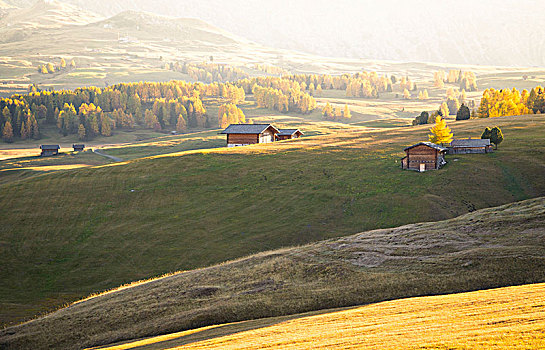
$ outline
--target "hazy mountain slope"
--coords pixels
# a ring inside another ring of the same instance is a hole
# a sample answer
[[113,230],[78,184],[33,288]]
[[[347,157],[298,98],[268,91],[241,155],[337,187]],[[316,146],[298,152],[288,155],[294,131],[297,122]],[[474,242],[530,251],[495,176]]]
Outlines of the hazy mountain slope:
[[40,349],[53,348],[73,349],[174,332],[214,324],[297,313],[313,310],[369,303],[411,296],[449,293],[544,281],[545,269],[545,197],[478,211],[447,221],[415,224],[396,228],[370,231],[343,238],[324,241],[301,247],[269,252],[207,268],[185,272],[93,298],[70,306],[40,319],[0,331],[0,346],[7,349],[26,348]]
[[143,0],[123,0],[113,1],[99,0],[92,2],[81,0],[64,0],[106,15],[113,15],[125,9],[142,10],[177,16],[200,18],[256,42],[280,48],[305,51],[321,55],[408,61],[431,61],[452,63],[527,66],[545,66],[545,29],[542,24],[542,15],[545,11],[545,2],[534,0],[517,1],[509,0],[498,2],[490,0],[476,2],[468,0],[454,1],[401,0],[371,1],[357,1],[342,0],[337,2],[301,0],[255,1],[234,0],[228,2],[217,0],[206,1],[188,0],[184,1],[166,0],[151,1]]
[[61,27],[69,25],[80,25],[92,23],[104,18],[72,5],[56,0],[40,0],[30,7],[18,9],[11,12],[0,21],[0,28],[7,27],[12,30],[16,28],[50,28]]

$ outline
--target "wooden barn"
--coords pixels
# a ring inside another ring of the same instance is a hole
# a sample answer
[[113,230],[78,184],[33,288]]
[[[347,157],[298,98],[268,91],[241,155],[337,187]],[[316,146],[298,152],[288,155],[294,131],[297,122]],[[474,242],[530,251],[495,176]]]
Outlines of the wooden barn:
[[422,172],[425,171],[439,169],[446,164],[445,155],[447,153],[447,149],[435,144],[428,142],[421,142],[419,143],[405,148],[406,156],[402,160],[402,169],[415,170]]
[[453,140],[448,147],[448,154],[467,154],[488,153],[493,152],[493,148],[491,144],[490,139],[473,139],[461,139]]
[[60,148],[60,146],[58,145],[42,145],[40,146],[41,152],[41,156],[51,156],[58,155]]
[[299,138],[304,135],[299,129],[279,129],[279,133],[276,136],[276,140],[280,141],[290,139]]
[[85,145],[83,144],[73,144],[73,149],[75,152],[79,152],[84,151],[85,147]]
[[227,134],[227,147],[232,147],[249,145],[253,144],[274,142],[279,131],[279,130],[270,124],[231,124],[219,134]]

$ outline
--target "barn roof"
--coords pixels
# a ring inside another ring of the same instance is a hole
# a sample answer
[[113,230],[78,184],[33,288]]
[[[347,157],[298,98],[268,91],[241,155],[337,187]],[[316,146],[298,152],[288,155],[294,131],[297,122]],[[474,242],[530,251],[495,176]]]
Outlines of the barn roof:
[[58,145],[42,145],[39,147],[43,150],[59,150],[60,148],[60,146]]
[[288,136],[296,134],[298,132],[302,134],[304,134],[298,129],[278,129],[279,131],[278,135],[281,136]]
[[412,148],[422,145],[428,146],[428,147],[436,149],[440,151],[447,151],[447,148],[442,147],[436,144],[429,142],[420,142],[416,144],[415,144],[404,149],[404,151],[406,151]]
[[269,128],[272,128],[277,134],[279,130],[272,125],[268,124],[231,124],[224,130],[219,134],[260,134]]
[[451,142],[450,147],[484,147],[489,146],[491,145],[490,140],[491,139],[456,139]]

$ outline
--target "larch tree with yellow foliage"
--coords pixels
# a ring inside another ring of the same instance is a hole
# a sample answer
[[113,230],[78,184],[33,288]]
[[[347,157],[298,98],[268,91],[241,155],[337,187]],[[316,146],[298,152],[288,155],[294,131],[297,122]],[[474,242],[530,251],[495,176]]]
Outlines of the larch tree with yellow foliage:
[[429,141],[436,144],[448,144],[452,142],[453,138],[453,134],[450,128],[446,125],[446,120],[438,116],[435,121],[436,123],[434,127],[430,129],[431,134],[429,136]]
[[343,112],[343,118],[347,119],[351,119],[352,116],[351,115],[350,109],[349,109],[348,105],[345,105]]

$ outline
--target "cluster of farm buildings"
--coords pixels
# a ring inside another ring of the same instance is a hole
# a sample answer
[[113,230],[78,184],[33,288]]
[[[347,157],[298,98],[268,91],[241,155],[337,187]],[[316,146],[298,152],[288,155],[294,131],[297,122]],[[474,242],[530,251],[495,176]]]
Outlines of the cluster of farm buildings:
[[[41,156],[51,156],[58,155],[60,149],[60,145],[42,145],[40,146],[41,152]],[[76,152],[84,151],[86,145],[82,144],[73,144],[73,150]]]
[[[219,134],[223,134],[227,135],[227,147],[245,146],[247,145],[272,142],[299,138],[305,134],[298,129],[279,129],[271,124],[231,124]],[[40,147],[42,156],[50,156],[57,155],[60,149],[60,145],[42,145]],[[85,149],[85,145],[81,144],[74,144],[73,147],[74,151],[82,151]]]
[[227,147],[234,147],[254,144],[265,143],[298,138],[304,135],[299,129],[279,129],[271,124],[231,124],[219,134],[227,134]]
[[404,149],[406,156],[401,161],[402,169],[423,171],[440,169],[446,163],[445,154],[468,154],[489,153],[493,151],[490,139],[473,139],[462,139],[454,140],[445,147],[429,142],[421,142]]
[[[493,151],[490,139],[469,139],[454,140],[445,147],[429,142],[420,142],[404,149],[406,155],[401,161],[401,169],[421,171],[420,172],[439,169],[447,163],[445,158],[446,154],[465,154],[488,153]],[[269,143],[277,141],[299,138],[304,135],[299,129],[279,129],[271,124],[231,124],[219,134],[227,134],[226,143],[227,147],[234,147],[265,143]],[[42,156],[50,156],[59,154],[60,145],[41,145]],[[82,151],[86,148],[84,144],[73,144],[74,151]]]

